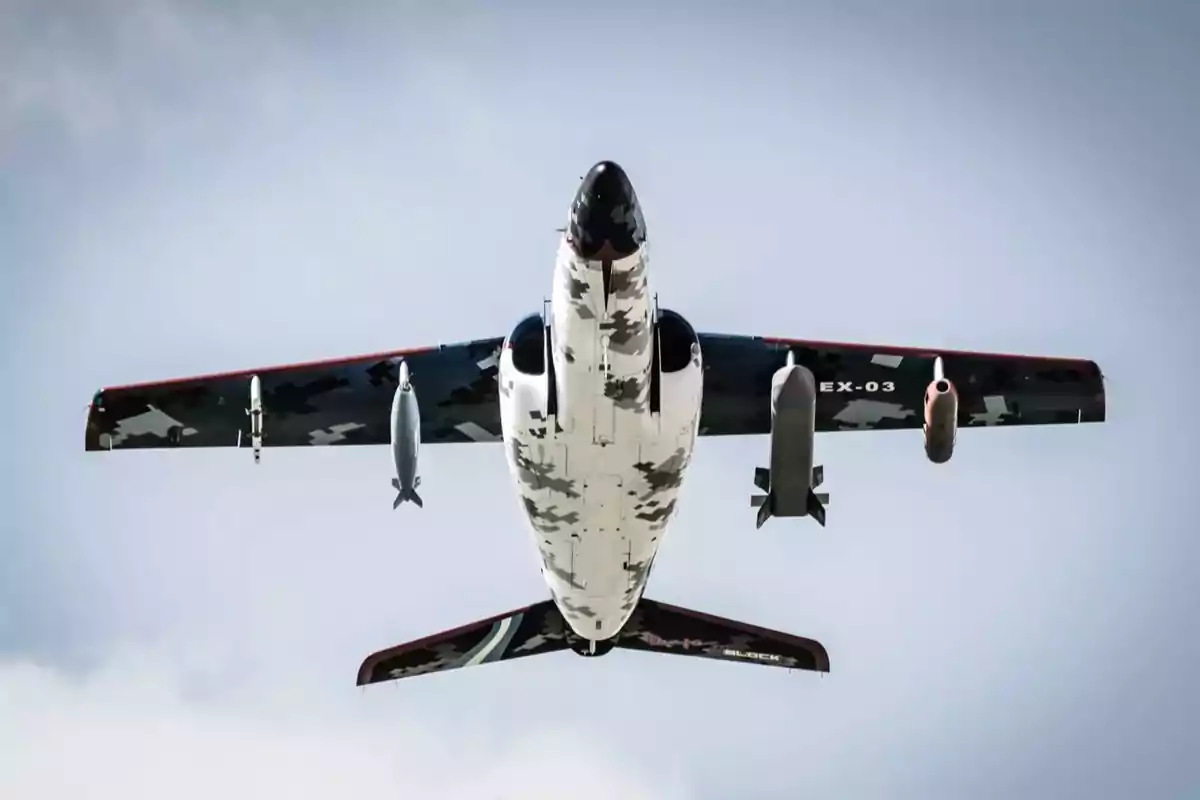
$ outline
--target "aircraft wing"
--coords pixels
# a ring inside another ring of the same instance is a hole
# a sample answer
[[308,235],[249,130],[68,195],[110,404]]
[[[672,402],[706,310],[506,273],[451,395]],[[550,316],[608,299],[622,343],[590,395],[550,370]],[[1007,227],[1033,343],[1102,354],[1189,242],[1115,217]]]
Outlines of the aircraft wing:
[[398,360],[407,361],[419,402],[422,443],[497,441],[501,438],[497,377],[502,336],[453,344],[300,364],[271,367],[103,389],[95,395],[89,411],[85,439],[85,450],[193,447],[249,446],[250,380],[256,374],[261,381],[264,447],[389,443],[390,405],[398,382]]
[[699,334],[705,372],[700,436],[769,434],[771,378],[785,364],[788,351],[794,352],[795,363],[809,367],[817,383],[816,432],[922,428],[924,394],[933,377],[934,359],[942,356],[946,378],[954,382],[959,398],[959,427],[972,427],[1102,422],[1105,418],[1104,379],[1096,362],[1086,360],[840,343],[719,334]]
[[566,623],[552,601],[547,600],[378,652],[366,658],[359,669],[357,682],[360,686],[426,674],[564,650],[568,648]]

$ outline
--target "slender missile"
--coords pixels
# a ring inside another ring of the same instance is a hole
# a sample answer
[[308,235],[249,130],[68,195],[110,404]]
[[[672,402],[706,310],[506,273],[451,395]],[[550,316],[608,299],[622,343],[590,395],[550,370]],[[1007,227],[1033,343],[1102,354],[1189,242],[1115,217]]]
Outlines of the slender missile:
[[393,464],[396,477],[392,478],[392,487],[398,492],[392,506],[397,509],[402,502],[410,501],[423,508],[423,502],[415,490],[420,484],[418,469],[418,453],[420,441],[420,418],[417,397],[412,384],[408,364],[402,360],[399,364],[398,385],[392,401],[390,424]]
[[247,413],[250,418],[250,429],[254,463],[260,463],[263,434],[263,411],[260,379],[257,375],[253,375],[250,382],[250,403]]

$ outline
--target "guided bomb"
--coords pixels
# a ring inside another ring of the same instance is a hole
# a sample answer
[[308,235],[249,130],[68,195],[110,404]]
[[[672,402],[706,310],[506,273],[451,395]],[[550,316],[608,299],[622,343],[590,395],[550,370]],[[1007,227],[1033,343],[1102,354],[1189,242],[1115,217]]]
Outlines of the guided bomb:
[[777,370],[772,378],[771,397],[771,424],[769,468],[756,468],[754,484],[766,494],[751,496],[751,505],[759,508],[755,525],[760,528],[771,517],[799,517],[810,515],[821,525],[825,525],[825,505],[828,501],[828,494],[817,495],[813,490],[823,482],[823,469],[819,466],[813,467],[816,417],[816,382],[811,370],[795,363],[794,355],[789,351],[786,365]]

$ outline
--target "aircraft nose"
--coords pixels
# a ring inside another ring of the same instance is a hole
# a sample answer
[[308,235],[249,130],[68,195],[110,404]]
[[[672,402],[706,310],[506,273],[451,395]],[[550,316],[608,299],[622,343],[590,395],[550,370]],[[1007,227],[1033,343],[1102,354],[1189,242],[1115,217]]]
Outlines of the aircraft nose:
[[636,252],[645,241],[645,225],[635,191],[625,171],[614,161],[601,161],[591,168],[581,183],[572,206],[568,231],[573,249],[582,257],[591,260],[624,258]]

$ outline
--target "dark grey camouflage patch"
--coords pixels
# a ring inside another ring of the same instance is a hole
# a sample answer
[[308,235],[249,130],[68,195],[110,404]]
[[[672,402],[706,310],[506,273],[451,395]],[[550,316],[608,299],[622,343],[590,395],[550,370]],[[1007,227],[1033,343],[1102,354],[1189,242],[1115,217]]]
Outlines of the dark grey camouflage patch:
[[[560,580],[576,591],[585,591],[586,587],[577,581],[576,577],[573,572],[560,566],[557,562],[557,558],[553,550],[549,549],[543,549],[541,551],[545,568]],[[566,598],[560,596],[557,601],[561,604],[565,603]]]
[[571,499],[578,499],[580,495],[576,488],[576,481],[554,475],[555,465],[548,463],[539,463],[528,456],[526,444],[514,436],[509,442],[513,464],[516,468],[519,482],[533,490],[545,489]]
[[644,584],[647,579],[653,558],[649,558],[639,562],[627,562],[625,567],[630,583],[630,588],[629,592],[635,592]]
[[561,606],[568,614],[574,617],[582,617],[590,619],[594,619],[597,615],[596,611],[588,605],[584,604],[576,605],[567,597],[561,597],[559,600]]
[[645,257],[639,257],[632,267],[622,270],[613,270],[610,281],[610,293],[619,300],[633,300],[645,295],[647,288]]
[[651,340],[649,326],[643,316],[631,317],[632,311],[625,309],[618,309],[611,314],[608,319],[600,325],[601,332],[609,332],[609,347],[612,351],[630,356],[641,355],[647,352]]
[[651,500],[644,504],[639,504],[635,509],[635,518],[660,525],[666,522],[675,510],[676,502],[676,498],[671,498],[667,503],[660,506],[657,500]]
[[647,385],[636,377],[620,378],[609,376],[605,380],[604,393],[605,397],[612,401],[616,407],[626,410],[636,411],[645,405],[645,396],[647,392]]
[[687,450],[683,448],[679,448],[670,456],[658,465],[648,462],[641,462],[633,465],[636,470],[641,473],[650,490],[641,498],[645,501],[650,499],[655,495],[667,490],[677,489],[681,486],[684,472],[689,461]]
[[590,285],[588,281],[577,278],[568,274],[565,278],[567,285],[568,294],[571,299],[577,301],[585,301],[588,297]]
[[560,532],[562,524],[573,525],[579,524],[580,516],[578,511],[572,510],[564,514],[559,514],[556,505],[551,505],[543,508],[534,499],[522,494],[522,501],[531,524],[540,532]]

